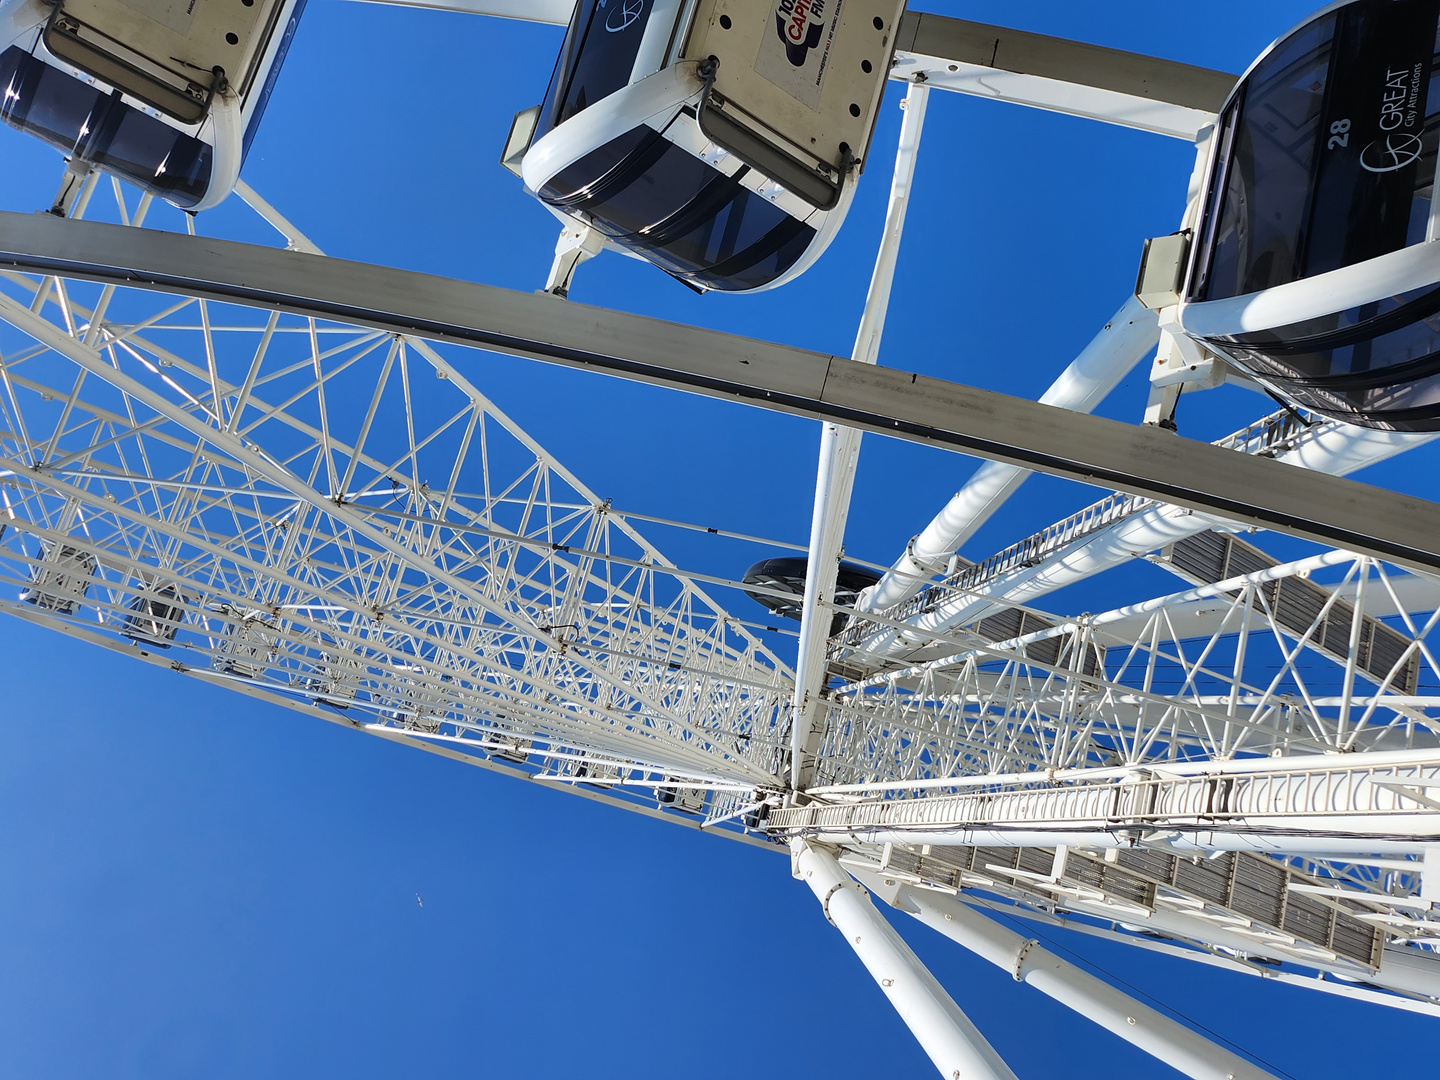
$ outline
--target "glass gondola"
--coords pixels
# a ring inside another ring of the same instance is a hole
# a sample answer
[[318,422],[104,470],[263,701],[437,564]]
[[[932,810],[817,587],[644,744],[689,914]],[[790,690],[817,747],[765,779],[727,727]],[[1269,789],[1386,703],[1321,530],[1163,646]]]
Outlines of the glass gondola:
[[1184,334],[1250,375],[1278,396],[1334,418],[1389,430],[1440,431],[1440,209],[1433,196],[1440,128],[1440,38],[1440,0],[1350,0],[1323,9],[1268,49],[1242,77],[1222,111],[1212,138],[1205,201],[1179,291],[1175,318]]
[[[808,557],[785,556],[762,560],[749,567],[742,580],[743,585],[764,587],[768,592],[746,591],[749,597],[777,615],[798,621],[802,618],[803,600],[808,572]],[[842,560],[837,571],[834,602],[841,606],[853,606],[862,591],[877,584],[882,575],[864,565]],[[843,629],[849,617],[844,612],[833,615],[829,634],[833,636]]]
[[0,120],[57,147],[75,166],[102,169],[188,211],[207,209],[231,194],[256,133],[302,13],[306,0],[247,0],[227,5],[177,5],[164,0],[0,0]]
[[594,231],[610,246],[644,258],[695,289],[743,292],[773,288],[798,276],[818,258],[844,219],[868,147],[904,4],[893,0],[638,0],[579,0],[543,104],[518,116],[505,155],[530,190],[565,223]]

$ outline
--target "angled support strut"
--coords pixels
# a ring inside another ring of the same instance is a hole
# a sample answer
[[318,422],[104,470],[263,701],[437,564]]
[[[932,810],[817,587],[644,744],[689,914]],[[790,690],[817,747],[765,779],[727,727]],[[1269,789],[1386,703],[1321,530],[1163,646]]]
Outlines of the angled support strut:
[[830,853],[800,841],[792,849],[796,876],[806,883],[822,903],[827,919],[840,931],[946,1080],[1017,1080],[1013,1072],[873,904],[866,889],[849,877]]
[[1273,1075],[1164,1014],[1140,1002],[954,898],[931,890],[915,888],[878,875],[856,872],[856,877],[889,903],[1024,982],[1194,1080],[1274,1080]]

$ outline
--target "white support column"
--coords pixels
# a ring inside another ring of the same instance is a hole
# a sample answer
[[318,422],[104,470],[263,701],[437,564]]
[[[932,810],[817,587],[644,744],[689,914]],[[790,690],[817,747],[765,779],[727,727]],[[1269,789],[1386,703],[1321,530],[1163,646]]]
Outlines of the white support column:
[[579,265],[603,251],[604,235],[591,227],[572,223],[563,227],[556,245],[554,259],[543,291],[566,299],[576,271]]
[[[841,548],[862,434],[861,430],[826,421],[822,428],[792,710],[791,785],[799,791],[809,782],[813,755],[824,729],[825,709],[819,698],[823,683],[826,644],[832,616],[826,604],[833,600]],[[902,106],[905,110],[883,234],[853,352],[856,361],[874,365],[877,360],[909,198],[929,89],[919,82],[910,86]]]
[[793,848],[795,873],[819,898],[827,918],[843,935],[946,1080],[1016,1080],[1015,1075],[869,899],[868,891],[849,877],[830,853],[798,841]]
[[1007,928],[950,896],[901,884],[887,885],[885,877],[858,871],[855,876],[887,902],[1031,986],[1194,1080],[1274,1080],[1273,1075],[1039,946],[1037,942]]

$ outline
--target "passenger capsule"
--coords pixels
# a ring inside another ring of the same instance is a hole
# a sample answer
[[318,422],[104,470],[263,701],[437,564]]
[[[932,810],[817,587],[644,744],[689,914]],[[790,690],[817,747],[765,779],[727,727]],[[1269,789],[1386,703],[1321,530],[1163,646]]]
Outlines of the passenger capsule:
[[1440,223],[1433,189],[1440,129],[1438,0],[1358,0],[1330,5],[1269,48],[1242,77],[1221,113],[1213,136],[1203,211],[1194,233],[1176,313],[1184,332],[1290,401],[1335,418],[1382,429],[1440,431]]
[[[769,558],[753,564],[745,573],[741,584],[772,590],[767,592],[747,591],[749,597],[772,612],[785,618],[797,620],[802,618],[804,593],[808,574],[808,558],[803,556]],[[848,561],[841,561],[837,573],[834,601],[837,605],[849,607],[854,605],[861,591],[876,584],[882,575],[867,567]],[[834,614],[829,632],[831,636],[840,632],[849,618],[844,612]],[[775,595],[776,591],[787,595]]]
[[904,3],[891,0],[580,0],[568,28],[544,103],[517,116],[506,150],[505,161],[564,223],[594,230],[606,245],[640,256],[695,289],[746,292],[774,288],[797,277],[819,257],[844,219],[868,148]]
[[[233,191],[301,16],[306,0],[236,0],[224,3],[184,4],[161,0],[0,0],[0,120],[56,147],[77,165],[109,172],[181,208],[197,212],[217,204]],[[57,198],[57,212],[68,208]]]

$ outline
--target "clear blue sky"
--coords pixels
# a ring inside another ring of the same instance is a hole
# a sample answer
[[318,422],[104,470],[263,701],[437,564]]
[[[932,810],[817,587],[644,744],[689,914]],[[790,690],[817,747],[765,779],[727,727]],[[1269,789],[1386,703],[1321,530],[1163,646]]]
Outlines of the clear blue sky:
[[[225,1078],[929,1076],[931,1066],[781,856],[707,837],[402,749],[6,620],[0,636],[0,1077]],[[532,290],[544,283],[555,224],[495,162],[513,111],[540,100],[560,31],[456,15],[313,0],[244,176],[330,253]],[[1192,151],[1175,141],[941,93],[932,102],[881,362],[1034,398],[1121,303],[1132,284],[1141,240],[1176,228]],[[482,353],[454,354],[486,392],[601,494],[632,510],[793,540],[807,536],[817,425]],[[1434,1075],[1435,1022],[1067,936],[1064,945],[1299,1078]],[[879,125],[871,166],[843,237],[803,280],[763,297],[696,297],[648,267],[610,255],[582,267],[571,298],[848,354],[877,236],[899,115],[893,86]],[[1314,5],[1303,2],[930,2],[919,7],[1236,70]],[[898,927],[1023,1078],[1164,1077],[1175,1074],[902,917]],[[887,562],[975,466],[964,458],[867,438],[847,544],[854,555]],[[55,151],[0,128],[0,208],[29,211],[48,204],[62,167]],[[966,550],[979,556],[1095,497],[1077,485],[1036,479]],[[1263,398],[1219,390],[1181,411],[1185,433],[1210,438],[1270,410]],[[761,552],[714,539],[656,531],[651,536],[678,562],[734,576]],[[1171,590],[1173,580],[1146,565],[1054,599],[1068,612]],[[1136,420],[1145,388],[1136,377],[1102,411]],[[1428,481],[1406,466],[1374,477],[1432,495]],[[230,204],[203,227],[240,230],[244,209]]]

